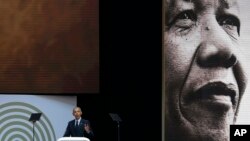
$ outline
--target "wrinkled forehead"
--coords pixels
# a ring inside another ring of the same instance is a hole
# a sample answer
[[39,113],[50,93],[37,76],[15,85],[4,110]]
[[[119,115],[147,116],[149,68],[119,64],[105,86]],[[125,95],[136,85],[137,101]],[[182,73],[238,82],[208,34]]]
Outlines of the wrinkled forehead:
[[239,8],[237,0],[165,0],[166,2],[166,11],[167,13],[184,9],[194,9],[197,11],[201,11],[210,8],[216,10],[214,11],[219,11],[223,10],[225,11],[229,10],[234,12],[232,13],[239,13]]

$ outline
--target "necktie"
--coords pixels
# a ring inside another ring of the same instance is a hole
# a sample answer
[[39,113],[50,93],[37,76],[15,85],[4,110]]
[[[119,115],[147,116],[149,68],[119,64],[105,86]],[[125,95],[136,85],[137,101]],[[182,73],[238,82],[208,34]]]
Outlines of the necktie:
[[76,127],[78,127],[78,120],[76,120]]

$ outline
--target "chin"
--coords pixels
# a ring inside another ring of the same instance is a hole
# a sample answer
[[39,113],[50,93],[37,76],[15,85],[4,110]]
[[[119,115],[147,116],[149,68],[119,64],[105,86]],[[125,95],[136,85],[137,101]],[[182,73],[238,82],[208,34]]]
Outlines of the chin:
[[211,128],[212,127],[207,127],[205,123],[203,126],[198,127],[189,123],[175,123],[176,125],[171,127],[169,126],[167,127],[166,134],[166,141],[229,141],[229,125],[227,125],[224,127],[218,129],[217,127]]
[[218,102],[214,103],[207,102],[206,104],[199,103],[193,103],[190,105],[182,105],[179,98],[171,95],[167,98],[172,100],[167,101],[167,108],[165,122],[166,120],[166,131],[165,129],[166,137],[166,141],[229,141],[229,124],[233,124],[235,116],[235,111],[232,105],[225,103]]
[[213,130],[208,131],[210,130],[206,131],[209,132],[204,135],[201,135],[201,140],[204,141],[229,141],[229,128],[227,130],[223,130],[217,131],[218,130],[213,131]]

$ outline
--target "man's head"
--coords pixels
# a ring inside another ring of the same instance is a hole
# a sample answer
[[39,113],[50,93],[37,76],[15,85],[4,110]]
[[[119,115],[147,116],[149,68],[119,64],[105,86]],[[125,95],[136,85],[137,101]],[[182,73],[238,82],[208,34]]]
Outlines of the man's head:
[[82,111],[80,107],[76,107],[73,109],[73,113],[72,113],[75,118],[78,119],[81,117],[82,113]]
[[229,125],[234,123],[236,119],[239,103],[246,86],[246,79],[244,69],[242,64],[241,49],[239,45],[240,29],[239,8],[236,0],[166,0],[164,44],[165,48],[165,73],[166,99],[165,103],[166,107],[166,140],[179,140],[183,139],[188,140],[218,140],[222,141],[229,139]]

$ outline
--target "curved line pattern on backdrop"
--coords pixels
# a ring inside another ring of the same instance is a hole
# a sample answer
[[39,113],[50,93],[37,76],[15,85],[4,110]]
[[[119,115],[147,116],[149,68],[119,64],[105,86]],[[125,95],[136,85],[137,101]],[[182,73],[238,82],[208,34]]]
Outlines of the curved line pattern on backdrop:
[[[32,105],[26,103],[20,102],[9,102],[0,105],[0,137],[1,141],[25,141],[32,140],[33,134],[33,124],[29,120],[31,113],[42,113],[42,111],[38,109],[38,108]],[[54,129],[52,125],[47,116],[43,113],[39,121],[35,123],[35,141],[56,141],[56,138]]]

